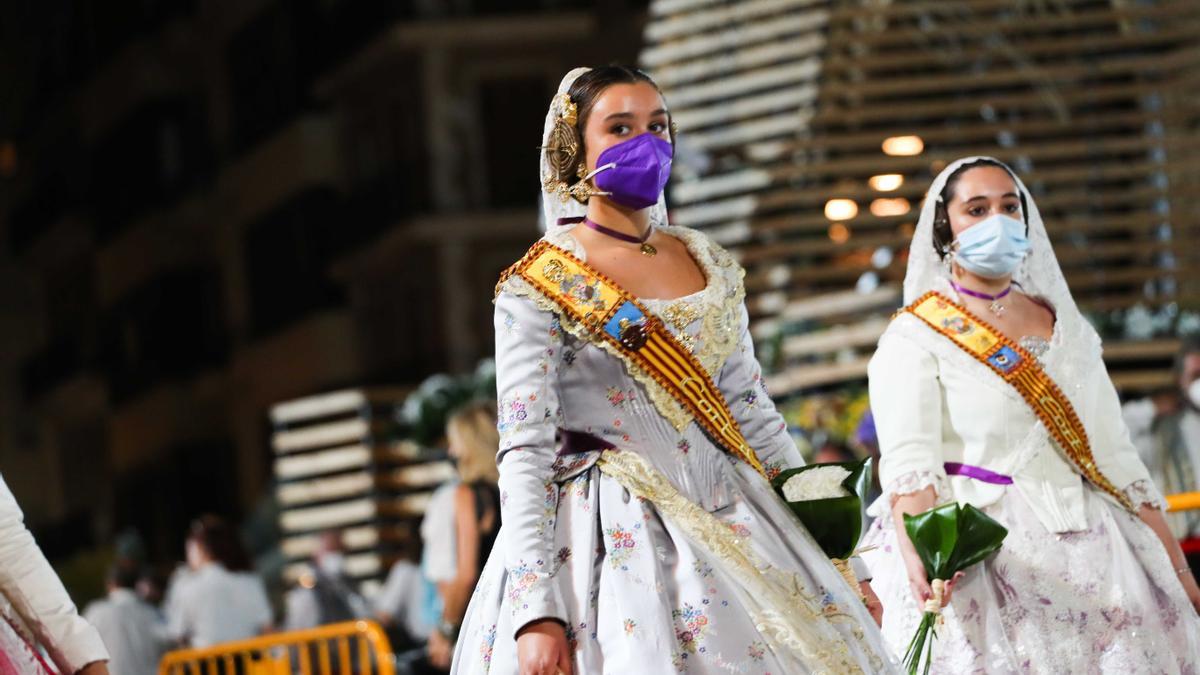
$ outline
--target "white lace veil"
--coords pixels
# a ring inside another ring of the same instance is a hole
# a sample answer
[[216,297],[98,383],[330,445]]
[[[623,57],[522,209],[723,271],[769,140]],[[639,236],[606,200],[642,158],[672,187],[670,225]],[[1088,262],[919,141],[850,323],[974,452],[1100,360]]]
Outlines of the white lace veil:
[[1058,323],[1056,331],[1065,337],[1070,334],[1077,336],[1088,335],[1098,345],[1099,337],[1077,308],[1054,252],[1042,219],[1032,196],[1024,184],[1011,168],[994,158],[976,156],[959,159],[947,166],[936,178],[926,194],[917,226],[912,240],[903,291],[903,301],[907,306],[929,291],[935,290],[953,298],[959,297],[950,284],[949,272],[935,250],[933,242],[933,224],[937,199],[951,174],[961,166],[980,160],[989,160],[1006,168],[1016,184],[1027,208],[1028,236],[1031,246],[1030,251],[1014,274],[1014,279],[1027,295],[1041,298],[1050,303],[1056,312]]
[[[542,212],[540,226],[543,231],[552,234],[559,233],[575,226],[571,224],[561,226],[557,224],[560,218],[584,217],[588,206],[569,197],[565,202],[559,196],[542,191],[541,196]],[[546,115],[542,140],[542,148],[549,145],[555,122],[562,114],[557,94],[567,94],[576,79],[591,69],[586,67],[571,69],[562,79]],[[658,204],[651,207],[650,218],[652,226],[657,227],[667,224],[667,214],[664,194],[659,196]],[[540,179],[539,184],[547,177],[553,175],[548,152],[543,149],[540,153],[539,175]],[[580,128],[580,139],[584,133]]]

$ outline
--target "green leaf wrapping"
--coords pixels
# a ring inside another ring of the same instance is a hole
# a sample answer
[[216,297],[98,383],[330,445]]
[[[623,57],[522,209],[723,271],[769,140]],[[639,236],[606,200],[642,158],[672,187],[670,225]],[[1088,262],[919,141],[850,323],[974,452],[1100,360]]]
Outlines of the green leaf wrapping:
[[969,504],[960,507],[957,503],[952,502],[916,515],[904,515],[904,522],[907,533],[924,565],[928,580],[938,579],[949,580],[954,574],[979,562],[1000,548],[1007,533],[1007,529],[975,507]]
[[[952,502],[916,515],[904,515],[905,528],[924,566],[928,581],[936,579],[949,580],[957,573],[979,562],[1000,548],[1007,534],[1007,529],[975,507],[969,504],[960,507],[957,503]],[[937,613],[926,612],[903,658],[907,672],[912,675],[918,672],[929,673],[932,661],[932,647],[936,634]]]
[[857,547],[862,532],[864,504],[861,496],[866,494],[872,482],[872,471],[871,458],[853,462],[812,464],[780,472],[772,481],[772,486],[783,499],[783,484],[794,475],[819,467],[838,466],[850,471],[850,475],[840,484],[852,494],[842,497],[792,502],[784,500],[804,525],[829,558],[848,559]]

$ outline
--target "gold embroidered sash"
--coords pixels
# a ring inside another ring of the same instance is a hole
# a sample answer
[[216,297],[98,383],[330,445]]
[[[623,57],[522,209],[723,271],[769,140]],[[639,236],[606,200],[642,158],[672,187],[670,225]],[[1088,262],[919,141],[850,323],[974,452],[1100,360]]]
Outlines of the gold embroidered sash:
[[500,284],[515,275],[522,277],[575,321],[582,323],[593,335],[617,347],[628,367],[641,369],[675,398],[710,437],[727,451],[746,462],[766,478],[766,471],[746,441],[726,401],[707,372],[691,352],[684,348],[663,324],[624,289],[568,252],[543,240],[532,247],[525,256],[502,275]]
[[931,291],[903,310],[915,316],[982,363],[1015,388],[1041,421],[1072,464],[1087,480],[1110,495],[1132,513],[1137,511],[1131,500],[1099,471],[1085,429],[1072,405],[1059,387],[1042,369],[1035,358],[1015,342],[965,309],[936,292]]

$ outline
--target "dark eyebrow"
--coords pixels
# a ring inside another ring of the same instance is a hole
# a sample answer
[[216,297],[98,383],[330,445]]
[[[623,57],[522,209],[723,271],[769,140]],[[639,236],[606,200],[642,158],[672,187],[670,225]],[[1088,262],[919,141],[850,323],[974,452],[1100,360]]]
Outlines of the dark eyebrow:
[[[980,200],[984,200],[988,198],[986,196],[980,195],[964,201],[964,203],[969,203],[974,202]],[[1007,193],[1002,196],[1002,198],[1020,198],[1016,193]]]
[[[635,115],[631,112],[621,112],[615,113],[606,116],[605,121],[621,118],[631,118]],[[651,117],[663,115],[668,115],[668,110],[660,108],[651,113]]]

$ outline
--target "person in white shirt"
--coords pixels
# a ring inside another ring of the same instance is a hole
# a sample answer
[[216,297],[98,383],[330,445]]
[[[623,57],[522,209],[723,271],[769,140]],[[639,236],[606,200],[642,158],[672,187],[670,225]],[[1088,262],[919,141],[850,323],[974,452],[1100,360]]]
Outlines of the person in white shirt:
[[33,637],[44,648],[61,674],[107,675],[109,655],[96,629],[79,615],[70,597],[24,524],[22,511],[0,475],[0,672],[33,673],[49,673],[48,668],[15,626],[21,623],[28,627]]
[[[1101,358],[1101,339],[1076,306],[1032,196],[1010,168],[994,159],[976,157],[956,161],[944,170],[927,193],[910,250],[904,288],[905,309],[889,324],[869,365],[870,398],[881,450],[880,476],[884,494],[871,508],[878,517],[862,545],[877,547],[865,556],[875,573],[873,582],[884,606],[882,631],[894,650],[903,654],[928,603],[945,606],[933,648],[934,673],[1121,673],[1200,672],[1200,590],[1163,518],[1162,501],[1121,420],[1119,399]],[[976,506],[1009,530],[1000,551],[950,582],[940,603],[904,527],[903,518],[951,501]]]
[[404,641],[411,643],[428,639],[430,633],[435,627],[436,617],[429,615],[430,600],[436,593],[433,585],[424,578],[420,567],[409,560],[402,559],[394,563],[383,586],[373,603],[375,615],[382,625],[393,630]]
[[220,519],[213,516],[204,516],[193,524],[186,543],[187,561],[192,571],[169,592],[168,618],[170,632],[175,638],[192,647],[207,647],[218,643],[254,637],[272,629],[272,612],[262,580],[251,572],[248,560],[235,532]]
[[[1146,398],[1130,401],[1123,406],[1122,415],[1130,430],[1133,441],[1156,484],[1167,494],[1199,491],[1200,487],[1200,341],[1194,338],[1185,341],[1176,357],[1173,373],[1176,377],[1175,387]],[[1200,509],[1166,515],[1173,534],[1180,539],[1200,539]]]
[[165,624],[156,610],[137,595],[135,589],[138,579],[137,569],[130,565],[116,564],[109,575],[107,597],[89,604],[83,616],[96,627],[110,653],[110,670],[121,675],[155,675],[160,659],[170,645],[170,638]]

